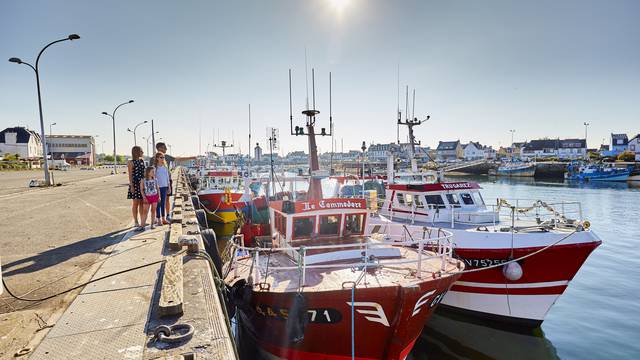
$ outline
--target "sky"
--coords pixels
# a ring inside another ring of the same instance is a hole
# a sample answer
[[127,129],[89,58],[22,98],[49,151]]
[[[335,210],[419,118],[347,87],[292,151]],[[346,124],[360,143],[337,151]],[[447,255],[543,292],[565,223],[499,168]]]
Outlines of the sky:
[[[305,54],[311,98],[311,68],[315,68],[317,127],[329,127],[329,71],[332,75],[332,113],[334,121],[336,151],[360,148],[362,141],[380,143],[396,141],[396,113],[398,106],[398,79],[401,89],[401,110],[405,109],[405,86],[409,87],[410,110],[413,88],[416,92],[415,118],[432,117],[414,131],[423,145],[435,147],[440,140],[476,141],[496,147],[510,144],[512,128],[515,142],[544,137],[584,137],[584,122],[588,122],[588,146],[597,147],[611,132],[637,134],[640,130],[640,1],[451,1],[321,0],[235,1],[187,0],[37,1],[0,1],[0,59],[14,57],[33,63],[40,49],[49,42],[77,32],[82,39],[54,44],[41,56],[40,69],[45,129],[54,121],[53,133],[95,135],[99,153],[113,151],[112,119],[100,114],[131,98],[136,102],[121,107],[116,116],[117,153],[129,153],[135,138],[126,129],[153,118],[155,127],[174,155],[192,155],[212,148],[211,144],[220,140],[233,141],[236,151],[248,152],[248,107],[251,103],[252,142],[268,148],[266,127],[279,128],[281,153],[306,149],[306,138],[290,136],[288,70],[292,69],[294,126],[305,124],[301,112],[306,107]],[[27,66],[0,61],[0,127],[23,126],[39,130],[35,76]],[[152,131],[147,123],[138,127],[137,140],[141,144]],[[331,151],[331,138],[317,139],[320,152]],[[407,130],[401,129],[401,140],[406,141]]]

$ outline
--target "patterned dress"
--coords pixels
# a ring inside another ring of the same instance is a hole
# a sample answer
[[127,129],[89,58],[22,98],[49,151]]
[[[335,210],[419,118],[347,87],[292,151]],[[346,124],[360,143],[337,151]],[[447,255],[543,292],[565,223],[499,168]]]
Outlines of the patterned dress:
[[140,187],[140,181],[144,176],[145,164],[143,159],[136,160],[132,160],[133,166],[132,173],[133,185],[133,189],[129,185],[127,197],[129,199],[143,199]]

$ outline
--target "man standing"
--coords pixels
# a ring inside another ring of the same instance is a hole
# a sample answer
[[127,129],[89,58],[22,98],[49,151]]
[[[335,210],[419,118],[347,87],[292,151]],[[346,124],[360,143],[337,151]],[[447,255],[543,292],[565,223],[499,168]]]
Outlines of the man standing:
[[[170,207],[171,207],[169,199],[172,194],[173,190],[171,189],[173,188],[171,176],[169,178],[169,188],[167,192],[165,204],[166,214],[168,219],[170,220]],[[166,155],[167,149],[167,145],[163,142],[158,142],[156,145],[156,150],[164,155]]]

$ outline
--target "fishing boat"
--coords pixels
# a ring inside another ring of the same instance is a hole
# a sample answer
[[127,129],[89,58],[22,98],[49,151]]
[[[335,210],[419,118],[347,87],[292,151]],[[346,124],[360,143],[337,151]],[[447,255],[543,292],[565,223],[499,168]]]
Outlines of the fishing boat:
[[312,109],[303,111],[307,119],[305,127],[292,128],[292,134],[308,136],[310,171],[309,189],[305,200],[276,200],[269,203],[272,242],[259,247],[243,245],[242,236],[234,237],[223,270],[224,281],[230,287],[240,325],[258,346],[263,356],[270,359],[406,359],[427,320],[464,267],[463,263],[452,258],[452,238],[448,231],[389,223],[369,224],[369,212],[363,199],[325,199],[322,194],[314,127],[318,110]]
[[[441,175],[426,176],[413,166],[410,172],[415,173],[414,179],[422,178],[426,181],[396,181],[395,161],[392,155],[387,158],[387,171],[384,200],[378,211],[379,217],[375,221],[443,228],[452,233],[455,239],[455,256],[464,262],[467,270],[443,298],[442,308],[462,312],[503,323],[510,323],[527,327],[539,326],[555,302],[563,293],[592,251],[601,244],[601,240],[590,228],[590,223],[582,218],[582,208],[579,202],[553,202],[498,199],[496,204],[486,204],[481,194],[481,187],[476,182],[445,182]],[[410,144],[417,144],[409,131]],[[418,124],[414,119],[411,126]]]
[[204,170],[199,179],[198,191],[197,193],[200,203],[205,210],[209,221],[223,224],[236,222],[242,214],[248,211],[251,198],[249,191],[245,187],[243,177],[239,171],[230,169],[216,169],[212,170]]
[[453,234],[456,240],[455,256],[464,262],[468,269],[487,269],[463,274],[443,299],[442,305],[447,308],[494,320],[532,327],[539,326],[557,299],[564,292],[591,252],[601,244],[601,240],[590,228],[590,223],[582,218],[581,204],[574,202],[555,202],[511,200],[499,199],[495,205],[486,204],[480,192],[481,187],[475,182],[436,182],[419,184],[387,184],[384,202],[379,210],[382,217],[394,222],[426,226],[436,226],[445,228]]
[[576,181],[628,181],[631,171],[627,168],[621,168],[596,164],[579,165],[571,164],[568,168],[567,173],[565,173],[565,179]]
[[496,172],[496,176],[519,177],[534,177],[535,173],[536,167],[535,163],[504,163],[497,168]]

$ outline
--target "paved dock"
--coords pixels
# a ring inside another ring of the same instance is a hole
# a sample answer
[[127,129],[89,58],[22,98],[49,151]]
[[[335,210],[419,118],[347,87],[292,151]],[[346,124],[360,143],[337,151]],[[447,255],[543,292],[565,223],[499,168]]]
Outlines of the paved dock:
[[[119,359],[195,358],[236,359],[234,345],[220,300],[217,294],[212,270],[205,259],[186,252],[186,248],[173,250],[169,247],[170,235],[170,225],[165,226],[143,232],[123,231],[102,247],[93,260],[97,269],[88,278],[95,279],[136,267],[141,268],[93,282],[86,285],[55,323],[48,324],[51,328],[42,341],[30,355],[30,359]],[[184,185],[183,178],[177,171],[175,180],[180,191],[173,209],[179,219],[173,226],[173,230],[180,229],[180,233],[173,232],[177,237],[183,232],[197,241],[200,248],[204,248],[189,196],[189,189]],[[165,307],[159,306],[167,285],[167,269],[168,259],[178,259],[181,267],[180,286],[182,293],[181,313],[167,316]],[[193,337],[174,344],[159,341],[154,335],[154,329],[160,325],[169,325],[188,324],[194,328]]]

